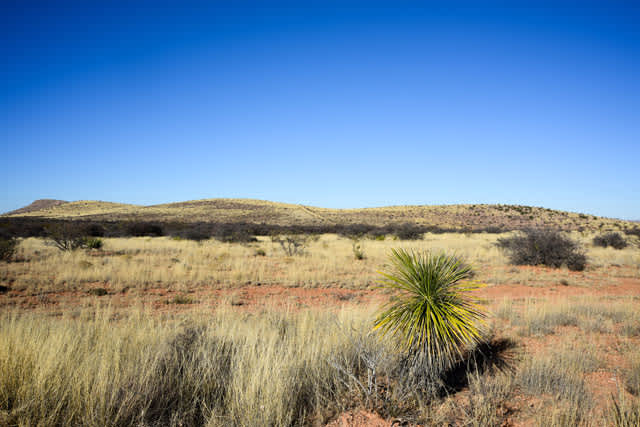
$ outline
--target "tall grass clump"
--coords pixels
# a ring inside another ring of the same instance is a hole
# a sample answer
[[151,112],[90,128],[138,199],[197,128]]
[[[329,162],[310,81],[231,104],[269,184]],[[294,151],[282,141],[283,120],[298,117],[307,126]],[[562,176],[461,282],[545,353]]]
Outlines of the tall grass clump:
[[[252,316],[221,312],[211,317],[162,318],[142,313],[114,316],[107,310],[83,313],[77,319],[70,316],[54,318],[39,314],[1,314],[0,320],[0,425],[63,425],[118,426],[145,425],[240,426],[255,425],[286,426],[322,423],[348,406],[363,402],[367,397],[357,384],[367,384],[366,355],[375,355],[380,360],[392,360],[394,355],[383,342],[370,336],[369,314],[343,312],[339,314],[304,312],[299,314],[270,312]],[[384,368],[381,364],[377,373],[384,376]],[[366,342],[366,346],[354,345],[355,341]]]
[[472,277],[472,269],[455,256],[440,254],[393,249],[390,258],[391,267],[382,273],[383,277],[382,285],[399,292],[375,319],[375,328],[398,337],[402,346],[411,357],[412,363],[418,366],[411,375],[427,374],[426,381],[432,381],[462,358],[464,351],[482,341],[482,329],[484,314],[476,299],[469,292],[479,286],[469,281]]
[[527,393],[536,396],[545,396],[554,399],[554,411],[550,414],[541,414],[540,424],[555,425],[578,425],[588,414],[593,406],[593,402],[583,378],[584,369],[579,358],[565,356],[564,352],[554,356],[531,356],[522,362],[516,375],[516,383]]

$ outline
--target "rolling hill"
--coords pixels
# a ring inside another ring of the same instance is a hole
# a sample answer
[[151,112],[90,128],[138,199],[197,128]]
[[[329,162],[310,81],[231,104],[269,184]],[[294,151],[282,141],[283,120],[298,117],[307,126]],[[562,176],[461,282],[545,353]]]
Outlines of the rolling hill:
[[146,206],[97,201],[82,201],[68,202],[53,200],[39,200],[26,207],[4,214],[0,218],[32,218],[64,220],[101,221],[139,221],[169,223],[223,223],[227,224],[242,223],[294,227],[325,227],[361,224],[378,227],[394,224],[409,224],[421,227],[476,231],[488,229],[512,230],[533,227],[549,227],[567,230],[601,231],[634,228],[638,224],[628,221],[529,206],[476,204],[395,206],[357,209],[332,209],[249,199],[204,199],[183,202]]

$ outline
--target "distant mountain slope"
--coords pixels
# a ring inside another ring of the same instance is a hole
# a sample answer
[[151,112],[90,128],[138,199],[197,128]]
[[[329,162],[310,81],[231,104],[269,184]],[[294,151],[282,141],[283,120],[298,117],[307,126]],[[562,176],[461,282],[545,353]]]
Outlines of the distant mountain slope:
[[401,206],[355,209],[332,209],[248,199],[206,199],[148,206],[142,206],[96,201],[86,201],[51,203],[42,203],[41,209],[37,203],[2,216],[5,217],[32,217],[105,221],[139,221],[193,223],[198,222],[266,224],[284,226],[321,226],[363,224],[378,226],[407,223],[420,226],[430,226],[449,229],[466,230],[479,230],[495,228],[506,229],[518,229],[530,227],[552,227],[566,230],[591,231],[632,228],[638,225],[633,222],[535,207],[512,205],[487,205],[483,204],[469,205]]
[[38,199],[28,205],[13,211],[9,212],[3,215],[21,215],[45,210],[63,204],[68,203],[67,201],[51,199]]

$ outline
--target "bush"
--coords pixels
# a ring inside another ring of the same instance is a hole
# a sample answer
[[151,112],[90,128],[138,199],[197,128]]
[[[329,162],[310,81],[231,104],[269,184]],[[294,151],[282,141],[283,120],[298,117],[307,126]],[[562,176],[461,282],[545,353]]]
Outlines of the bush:
[[619,232],[611,232],[594,237],[593,242],[594,246],[602,247],[606,248],[606,247],[610,246],[615,249],[622,249],[628,246],[626,241]]
[[86,228],[86,235],[92,237],[104,237],[105,235],[105,228],[103,225],[96,223],[91,223],[93,224],[89,224]]
[[72,223],[60,223],[46,227],[46,231],[49,243],[63,251],[71,251],[83,247],[86,239],[84,233],[85,232],[79,225]]
[[16,248],[17,244],[17,240],[14,238],[0,238],[0,260],[3,261],[9,262],[15,253]]
[[102,248],[103,246],[103,240],[99,238],[90,237],[86,237],[85,239],[84,237],[83,247],[85,247],[88,249],[94,249],[98,250]]
[[583,271],[586,265],[586,257],[578,243],[556,231],[550,230],[532,230],[525,231],[513,236],[499,239],[496,244],[498,247],[506,251],[511,263],[517,265],[543,265],[556,268],[566,265],[570,270],[577,271]]
[[640,228],[636,226],[633,227],[635,228],[629,229],[625,229],[625,234],[631,236],[635,236],[639,238],[640,238]]
[[257,241],[256,237],[250,233],[248,229],[238,226],[230,225],[226,225],[228,226],[223,226],[216,229],[213,236],[217,240],[226,243],[249,243]]
[[398,239],[403,240],[420,240],[423,238],[424,230],[417,226],[412,225],[407,223],[405,224],[399,225],[395,227],[394,234]]
[[271,240],[275,243],[279,243],[284,252],[287,256],[302,255],[304,251],[308,238],[308,236],[300,235],[289,235],[284,237],[276,236],[272,236]]
[[128,235],[138,237],[156,237],[161,236],[164,234],[161,226],[157,224],[142,222],[132,223],[127,225],[127,231]]

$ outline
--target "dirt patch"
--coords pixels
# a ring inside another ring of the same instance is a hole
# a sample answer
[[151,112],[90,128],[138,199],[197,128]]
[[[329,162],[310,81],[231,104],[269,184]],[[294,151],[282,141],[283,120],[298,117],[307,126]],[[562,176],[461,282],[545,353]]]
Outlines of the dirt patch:
[[386,421],[377,414],[363,410],[356,411],[349,411],[341,414],[337,419],[326,425],[328,427],[388,427],[394,425],[390,422]]

